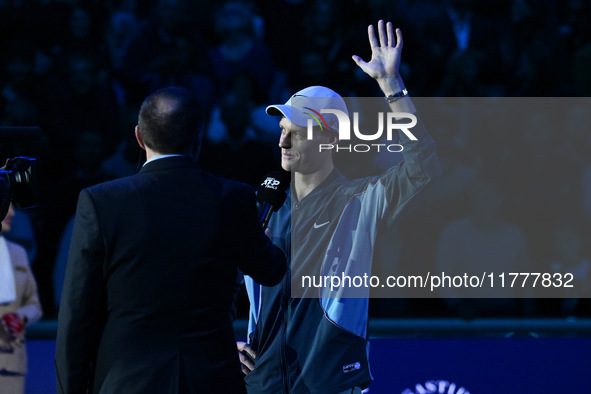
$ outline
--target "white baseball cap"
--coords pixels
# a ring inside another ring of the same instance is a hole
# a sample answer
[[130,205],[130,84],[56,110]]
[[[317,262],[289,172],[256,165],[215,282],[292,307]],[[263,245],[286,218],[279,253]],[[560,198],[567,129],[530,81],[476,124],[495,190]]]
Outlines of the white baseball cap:
[[331,130],[337,130],[338,120],[336,114],[326,113],[321,113],[321,109],[333,109],[343,111],[348,117],[348,111],[345,103],[342,97],[334,91],[326,87],[320,86],[311,86],[297,92],[283,105],[271,105],[266,108],[267,114],[277,116],[282,115],[298,126],[307,127],[308,120],[311,119],[322,128],[327,127]]

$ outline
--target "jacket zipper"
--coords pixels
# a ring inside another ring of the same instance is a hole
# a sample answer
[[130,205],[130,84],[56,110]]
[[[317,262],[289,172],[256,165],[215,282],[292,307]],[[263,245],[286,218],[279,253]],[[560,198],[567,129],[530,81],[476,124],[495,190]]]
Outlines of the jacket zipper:
[[[291,274],[291,259],[286,274],[286,281],[282,292],[284,309],[283,328],[281,347],[281,359],[283,374],[283,390],[285,394],[290,394],[290,381],[288,363],[286,352],[287,329],[291,314]],[[287,238],[287,242],[289,242],[289,246],[287,249],[291,254],[291,224],[287,231],[288,235]]]
[[[290,393],[289,378],[289,374],[288,363],[286,353],[286,341],[288,321],[290,316],[291,308],[291,304],[288,296],[287,296],[285,291],[288,286],[286,285],[283,292],[284,306],[283,330],[281,344],[281,365],[283,373],[283,381],[284,393]],[[288,279],[287,283],[290,283],[290,278],[291,276],[288,270],[287,279]]]

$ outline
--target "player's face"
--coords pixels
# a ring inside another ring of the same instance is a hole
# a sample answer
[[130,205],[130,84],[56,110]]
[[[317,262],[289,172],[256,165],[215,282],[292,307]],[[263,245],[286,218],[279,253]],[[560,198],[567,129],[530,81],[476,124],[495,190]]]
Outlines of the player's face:
[[320,144],[328,144],[330,137],[324,133],[314,128],[313,139],[308,139],[308,133],[307,128],[293,124],[289,119],[283,117],[279,124],[281,129],[281,136],[279,142],[279,146],[281,149],[281,160],[282,168],[287,171],[298,172],[304,174],[310,174],[318,171],[330,165],[332,159],[329,150],[320,151]]

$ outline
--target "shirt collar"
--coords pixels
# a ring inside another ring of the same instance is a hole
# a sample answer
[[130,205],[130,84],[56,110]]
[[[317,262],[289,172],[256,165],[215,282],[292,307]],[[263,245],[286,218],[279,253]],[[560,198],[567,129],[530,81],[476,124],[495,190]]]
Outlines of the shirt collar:
[[144,166],[150,162],[157,160],[166,158],[171,157],[184,156],[180,154],[164,154],[166,155],[161,155],[153,157],[145,162],[143,165]]

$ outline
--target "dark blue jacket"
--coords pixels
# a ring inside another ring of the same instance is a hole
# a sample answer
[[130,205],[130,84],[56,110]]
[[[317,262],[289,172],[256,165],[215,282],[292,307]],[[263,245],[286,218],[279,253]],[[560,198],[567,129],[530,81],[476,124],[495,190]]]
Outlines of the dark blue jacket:
[[390,225],[397,221],[418,202],[417,195],[442,172],[435,151],[435,143],[421,122],[412,131],[419,141],[411,141],[400,131],[400,142],[403,146],[404,162],[389,169],[381,175],[349,181],[336,169],[315,189],[300,201],[294,201],[290,196],[269,223],[273,236],[273,242],[287,254],[290,268],[280,284],[272,287],[262,287],[247,278],[247,288],[251,302],[250,330],[251,346],[257,354],[254,370],[245,378],[248,393],[336,393],[357,386],[365,389],[372,381],[368,360],[369,344],[367,335],[369,286],[351,287],[310,286],[305,278],[356,277],[371,276],[374,246],[378,230],[383,223]]

